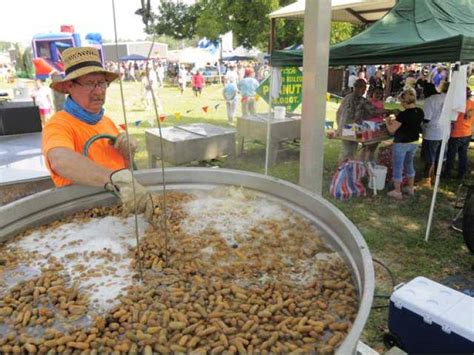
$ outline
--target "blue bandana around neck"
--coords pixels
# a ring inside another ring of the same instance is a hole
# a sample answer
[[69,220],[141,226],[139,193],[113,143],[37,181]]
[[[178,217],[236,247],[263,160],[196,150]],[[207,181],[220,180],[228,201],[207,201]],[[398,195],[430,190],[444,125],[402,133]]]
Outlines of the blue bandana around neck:
[[83,122],[93,125],[97,124],[100,121],[104,114],[104,107],[99,112],[94,114],[86,111],[80,106],[69,96],[68,96],[64,105],[64,110],[78,119]]

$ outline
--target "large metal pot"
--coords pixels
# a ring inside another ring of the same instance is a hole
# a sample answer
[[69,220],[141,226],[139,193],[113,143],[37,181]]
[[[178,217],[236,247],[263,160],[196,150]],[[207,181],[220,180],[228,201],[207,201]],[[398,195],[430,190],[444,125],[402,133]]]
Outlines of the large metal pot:
[[[338,349],[338,353],[347,354],[354,351],[370,312],[374,289],[374,273],[370,252],[361,234],[342,212],[320,196],[309,192],[300,187],[282,180],[253,173],[223,169],[193,168],[171,168],[166,170],[166,184],[168,190],[204,190],[224,185],[241,186],[261,192],[270,198],[278,200],[283,204],[313,221],[322,232],[328,242],[345,260],[352,271],[355,284],[359,292],[359,310],[351,331]],[[6,241],[26,229],[59,219],[68,214],[94,207],[114,204],[117,200],[111,194],[100,189],[77,186],[44,191],[17,201],[0,208],[0,242]],[[161,169],[140,170],[136,174],[137,179],[152,190],[162,190],[162,180]]]

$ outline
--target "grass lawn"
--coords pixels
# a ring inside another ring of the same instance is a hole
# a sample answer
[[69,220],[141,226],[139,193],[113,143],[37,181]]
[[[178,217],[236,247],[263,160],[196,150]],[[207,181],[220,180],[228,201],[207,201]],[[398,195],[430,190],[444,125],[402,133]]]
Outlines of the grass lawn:
[[[451,276],[456,275],[472,279],[472,270],[473,260],[462,240],[462,236],[449,229],[450,222],[456,211],[452,207],[458,182],[454,181],[441,181],[431,236],[429,243],[423,242],[431,197],[431,190],[424,189],[418,190],[415,197],[398,202],[391,201],[383,192],[375,197],[369,193],[367,197],[354,199],[344,202],[333,200],[328,193],[330,180],[336,168],[340,145],[339,141],[324,139],[324,196],[339,208],[358,228],[367,241],[373,256],[386,264],[393,272],[397,282],[406,282],[417,276],[424,276],[440,282]],[[162,126],[202,122],[228,127],[225,105],[219,85],[205,87],[201,97],[194,97],[190,89],[181,94],[176,87],[167,87],[157,90],[164,109],[159,112],[167,116]],[[126,113],[131,133],[140,144],[140,151],[136,157],[138,168],[147,168],[147,154],[145,148],[144,129],[156,124],[154,112],[143,110],[139,83],[124,83]],[[263,173],[265,158],[265,146],[258,143],[249,143],[246,147],[243,155],[231,163],[224,158],[208,162],[198,162],[199,166],[216,166]],[[298,182],[299,164],[299,148],[297,144],[288,144],[278,158],[277,164],[270,169],[270,175],[296,183]],[[384,346],[382,341],[383,333],[387,328],[387,308],[373,309],[362,339],[377,351],[384,351]],[[114,82],[109,89],[105,113],[120,125],[124,121],[119,88]],[[386,272],[376,265],[376,294],[391,294],[391,282]],[[338,103],[330,101],[327,110],[327,119],[333,120]],[[268,107],[263,100],[258,100],[258,112],[266,112]],[[385,300],[376,298],[374,304],[383,305],[387,304]],[[139,120],[143,122],[137,128],[132,123]],[[472,166],[474,158],[472,149],[469,154]],[[178,111],[181,115],[180,121],[174,116]],[[2,86],[9,91],[12,86]],[[202,108],[208,106],[207,114]]]

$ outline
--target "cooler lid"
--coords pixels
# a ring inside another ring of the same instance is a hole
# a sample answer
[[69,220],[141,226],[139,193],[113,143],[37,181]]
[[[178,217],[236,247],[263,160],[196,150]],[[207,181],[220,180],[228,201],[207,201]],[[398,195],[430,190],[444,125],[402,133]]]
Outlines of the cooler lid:
[[430,324],[433,322],[441,326],[444,331],[448,333],[453,332],[471,341],[474,341],[474,298],[424,277],[417,277],[392,293],[390,299],[398,309],[404,308],[423,317],[424,321]]

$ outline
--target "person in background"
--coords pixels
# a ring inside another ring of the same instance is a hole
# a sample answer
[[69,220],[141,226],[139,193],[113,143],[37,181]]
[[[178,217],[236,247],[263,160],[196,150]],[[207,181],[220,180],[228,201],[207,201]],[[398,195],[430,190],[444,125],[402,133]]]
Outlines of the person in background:
[[458,171],[457,178],[463,180],[467,171],[468,159],[467,155],[472,134],[472,129],[474,118],[474,101],[471,100],[471,89],[467,86],[466,91],[467,100],[465,113],[461,113],[458,115],[457,120],[453,123],[449,140],[448,145],[447,159],[445,169],[445,176],[449,178],[455,162],[456,154],[458,154]]
[[[384,107],[384,95],[383,88],[379,87],[376,87],[373,92],[372,97],[368,100],[371,105],[376,109],[376,114],[368,119],[369,121],[378,122],[376,123],[383,122],[383,112],[385,112]],[[361,152],[361,159],[364,161],[375,161],[375,153],[379,144],[378,142],[373,144],[365,145]]]
[[[128,139],[125,133],[120,134],[112,120],[105,115],[103,106],[105,102],[107,88],[111,82],[118,78],[119,74],[105,70],[102,65],[99,52],[96,48],[88,47],[76,47],[64,50],[62,54],[66,75],[63,80],[53,82],[50,87],[54,90],[68,95],[63,111],[56,112],[46,124],[42,133],[42,150],[54,184],[58,187],[74,184],[101,187],[119,196],[123,204],[125,213],[135,210],[135,201],[137,201],[136,209],[141,212],[153,210],[153,205],[145,188],[133,179],[131,172],[128,168],[131,164],[128,146],[133,159],[133,153],[136,149],[136,142]],[[107,134],[116,137],[113,145],[106,139],[98,140],[90,145],[87,156],[82,155],[86,144],[91,138],[101,134]]]
[[416,96],[416,81],[415,72],[411,71],[410,70],[407,74],[406,78],[405,78],[403,90],[405,91],[408,90],[413,90]]
[[36,78],[35,83],[35,87],[31,95],[35,105],[39,107],[40,119],[43,126],[51,113],[52,101],[50,91],[50,89],[44,86],[44,81]]
[[269,78],[270,72],[270,67],[266,63],[260,67],[258,71],[259,75],[258,77],[258,81],[260,82],[264,81],[268,76]]
[[357,77],[359,78],[357,79],[361,79],[364,80],[367,84],[366,73],[362,68],[358,73]]
[[152,88],[153,84],[152,78],[149,75],[149,71],[148,69],[143,72],[142,71],[140,82],[141,82],[142,102],[144,103],[145,109],[146,110],[153,106]]
[[[377,114],[377,111],[364,96],[367,89],[367,82],[363,79],[357,79],[354,84],[354,91],[344,97],[336,113],[337,130],[336,134],[341,136],[344,125],[349,124],[361,124],[363,120],[365,120]],[[348,159],[354,159],[358,144],[358,142],[342,141],[342,148],[340,152],[339,161],[341,163]]]
[[238,97],[237,93],[238,89],[236,83],[234,82],[229,82],[227,83],[226,83],[223,89],[223,94],[225,101],[226,99],[226,104],[228,123],[232,123],[235,116],[236,110],[237,109]]
[[245,71],[246,69],[244,65],[240,62],[239,63],[238,61],[236,70],[238,77],[237,82],[244,79],[245,75]]
[[424,116],[424,122],[422,126],[423,135],[422,150],[422,156],[425,163],[424,172],[424,177],[420,182],[420,186],[430,188],[434,174],[435,169],[435,165],[439,155],[443,135],[441,121],[441,114],[446,95],[448,84],[443,85],[443,93],[438,93],[434,84],[428,83],[425,87]]
[[[63,110],[65,101],[67,96],[63,93],[59,92],[55,90],[52,90],[53,98],[54,111],[57,112]],[[55,71],[50,74],[52,82],[61,81],[62,81],[63,77],[62,74],[57,71]],[[116,72],[118,70],[118,66],[117,68]]]
[[398,200],[402,200],[402,188],[403,170],[408,178],[408,187],[404,190],[409,196],[414,196],[414,186],[415,170],[413,164],[414,156],[416,151],[418,138],[421,131],[421,124],[424,118],[424,114],[422,109],[416,106],[416,94],[411,90],[405,90],[400,96],[400,101],[404,110],[398,114],[395,119],[392,115],[385,120],[388,132],[394,135],[394,142],[392,152],[393,178],[394,184],[394,190],[388,192],[388,196]]
[[377,71],[377,67],[374,65],[367,65],[366,70],[366,79],[370,81],[371,78],[375,76]]
[[429,71],[427,68],[423,68],[420,72],[418,77],[416,81],[415,88],[417,95],[417,99],[423,99],[425,98],[424,94],[426,85],[428,84],[428,81],[427,76],[429,75]]
[[183,64],[179,66],[178,77],[178,83],[181,93],[182,94],[183,94],[187,84],[187,71]]
[[383,80],[383,74],[381,70],[377,70],[374,75],[370,77],[369,82],[369,88],[367,94],[368,97],[370,98],[376,88],[380,88],[383,90],[384,85]]
[[201,95],[202,91],[205,81],[204,77],[200,72],[198,69],[193,75],[191,79],[192,89],[196,97]]
[[228,83],[237,83],[238,81],[238,74],[235,69],[235,66],[233,65],[229,65],[229,67],[224,77],[226,85]]
[[432,79],[432,83],[434,84],[438,91],[441,91],[441,85],[445,80],[447,75],[446,68],[442,67],[444,66],[439,66],[434,74]]
[[161,62],[158,64],[156,72],[157,76],[157,81],[159,85],[159,87],[163,87],[164,85],[164,78],[165,72],[164,67]]
[[357,79],[357,76],[354,71],[351,71],[348,80],[348,87],[351,93],[354,89],[354,84]]
[[242,114],[243,117],[256,114],[256,102],[255,98],[256,94],[256,90],[259,85],[258,81],[254,77],[254,70],[251,68],[245,68],[244,78],[238,82],[237,86],[242,96],[241,100]]

